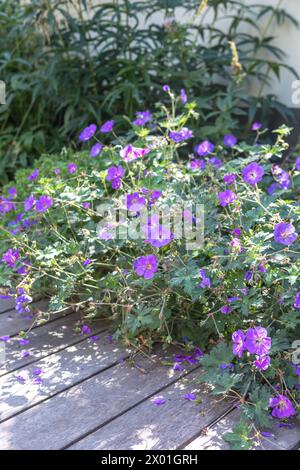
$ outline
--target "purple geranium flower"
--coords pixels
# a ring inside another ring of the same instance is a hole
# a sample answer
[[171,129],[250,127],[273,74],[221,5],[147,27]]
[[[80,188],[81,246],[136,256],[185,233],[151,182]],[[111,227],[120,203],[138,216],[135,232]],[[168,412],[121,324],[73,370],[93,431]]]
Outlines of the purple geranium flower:
[[33,384],[38,385],[42,384],[43,383],[43,379],[40,377],[35,377],[33,380]]
[[263,177],[264,173],[264,171],[262,167],[255,162],[252,162],[244,168],[243,167],[242,174],[243,178],[245,182],[254,185],[261,181]]
[[81,330],[81,334],[86,335],[90,334],[91,332],[91,328],[87,325],[82,325]]
[[146,255],[148,256],[143,256],[137,259],[133,262],[133,266],[138,276],[141,276],[145,278],[143,279],[149,279],[153,278],[154,275],[158,268],[158,260],[155,255]]
[[0,337],[0,341],[7,342],[11,341],[10,340],[10,336],[8,335],[4,335]]
[[279,188],[278,184],[275,182],[274,182],[268,187],[267,191],[269,195],[273,195]]
[[224,141],[223,139],[225,146],[229,147],[233,147],[237,142],[237,138],[233,135],[232,134],[228,134],[224,136]]
[[3,214],[10,212],[10,211],[15,209],[15,205],[11,200],[0,197],[0,212],[5,213]]
[[210,288],[211,286],[211,281],[209,277],[207,277],[205,269],[200,269],[199,272],[200,277],[201,275],[202,280],[200,284],[200,287],[203,288]]
[[231,234],[235,237],[240,237],[242,232],[241,233],[241,229],[237,227],[238,228],[234,228],[231,232]]
[[257,356],[256,359],[253,364],[257,369],[262,370],[267,370],[270,365],[271,360],[270,357],[271,356],[266,355],[264,356]]
[[97,143],[93,145],[90,151],[90,156],[94,158],[98,156],[101,152],[103,148],[103,145],[101,143]]
[[196,395],[193,393],[185,393],[187,394],[183,395],[183,398],[189,401],[195,401],[196,399]]
[[271,433],[266,431],[261,431],[260,434],[264,437],[270,438],[274,437],[274,434]]
[[262,125],[261,123],[257,122],[253,122],[251,129],[254,131],[259,131],[257,130],[261,129]]
[[30,269],[31,263],[25,260],[24,260],[23,264],[17,271],[19,275],[27,275],[29,273]]
[[169,85],[163,85],[162,89],[164,90],[162,91],[169,92],[170,92],[170,88]]
[[290,185],[291,187],[291,182],[289,173],[285,171],[282,171],[278,176],[278,181],[282,189],[289,189]]
[[194,351],[194,356],[197,357],[202,357],[204,356],[204,352],[202,351],[201,350],[199,347],[196,347]]
[[160,406],[166,403],[166,399],[164,397],[160,396],[159,396],[157,397],[156,397],[151,400],[155,405]]
[[70,163],[69,165],[68,163],[67,169],[70,174],[72,174],[76,173],[77,169],[77,165],[74,163]]
[[237,198],[236,194],[232,191],[231,190],[227,190],[223,192],[221,192],[218,194],[219,204],[224,207],[225,206],[234,202]]
[[91,124],[83,130],[79,136],[79,140],[84,141],[82,142],[87,141],[91,139],[95,133],[97,129],[97,127],[95,124]]
[[106,180],[111,181],[116,180],[114,179],[119,179],[123,177],[125,173],[125,171],[121,165],[117,166],[119,167],[113,166],[109,168],[108,167],[107,173]]
[[271,338],[267,336],[267,330],[262,327],[252,327],[254,328],[249,328],[246,334],[245,346],[248,351],[253,354],[261,356],[266,355],[269,351],[271,347]]
[[84,267],[85,267],[92,263],[91,259],[88,258],[84,260],[82,264]]
[[159,248],[166,245],[172,241],[174,237],[174,235],[169,228],[160,224],[159,214],[152,214],[148,219],[148,223],[142,226],[141,228],[146,237],[145,242],[150,244],[155,247]]
[[182,104],[186,104],[187,102],[187,95],[185,89],[181,89],[180,92],[180,97]]
[[15,306],[18,313],[29,313],[30,311],[30,307],[27,305],[33,301],[32,297],[27,294],[23,293],[16,298]]
[[190,161],[190,169],[193,170],[203,170],[205,168],[206,164],[205,160],[194,159]]
[[1,296],[0,294],[0,299],[3,300],[11,300],[12,296],[8,294],[9,295],[3,294]]
[[21,383],[25,383],[26,381],[25,377],[24,377],[21,375],[16,375],[15,377],[17,381]]
[[259,263],[258,268],[259,271],[264,274],[268,271],[267,270],[264,264],[263,263]]
[[283,418],[288,418],[291,416],[295,415],[295,410],[293,406],[291,401],[286,397],[283,395],[278,395],[278,396],[270,399],[269,404],[270,407],[273,408],[272,412],[272,416],[280,419]]
[[120,155],[122,159],[126,162],[131,162],[139,158],[141,158],[150,152],[150,150],[146,148],[137,148],[131,145],[127,145],[127,146],[123,148],[120,152]]
[[222,370],[226,370],[228,369],[232,371],[233,369],[234,371],[234,364],[232,363],[223,363],[221,364],[220,364],[219,368]]
[[61,174],[61,170],[59,168],[55,168],[57,169],[54,169],[54,174],[56,175],[60,175]]
[[230,174],[228,174],[224,175],[223,179],[226,184],[231,185],[236,181],[237,177],[237,175],[232,173]]
[[144,111],[139,111],[135,113],[136,117],[136,119],[131,123],[134,125],[139,126],[143,126],[152,120],[152,115],[150,111],[148,110]]
[[300,290],[299,290],[295,297],[294,302],[294,306],[296,309],[300,309]]
[[271,170],[273,175],[276,177],[280,176],[284,171],[279,165],[275,164],[273,165]]
[[100,337],[96,335],[92,336],[90,338],[91,343],[92,342],[96,342],[100,340]]
[[195,152],[200,156],[206,156],[214,151],[215,147],[214,144],[207,140],[206,140],[202,142],[195,147]]
[[162,192],[157,190],[154,190],[150,192],[150,195],[148,192],[148,196],[150,205],[154,204],[161,196],[162,194]]
[[34,205],[36,201],[36,200],[32,193],[29,197],[24,200],[24,209],[26,212],[30,210],[31,210]]
[[136,193],[128,194],[126,197],[126,206],[129,211],[137,212],[138,211],[142,209],[146,202],[146,200],[144,197],[140,196],[138,192],[134,192]]
[[289,246],[291,244],[296,240],[298,236],[296,232],[295,231],[295,227],[291,224],[290,224],[282,222],[278,224],[277,224],[274,229],[274,238],[276,242],[285,245]]
[[28,357],[30,356],[30,352],[27,350],[22,350],[21,353],[21,357],[24,358]]
[[145,243],[150,243],[153,247],[160,248],[167,245],[168,244],[173,240],[174,236],[174,235],[170,230],[169,228],[162,225],[154,226],[153,228],[151,225],[148,227],[150,231],[150,235],[148,239],[145,240]]
[[110,240],[114,238],[114,233],[112,233],[114,230],[114,224],[108,223],[106,226],[101,229],[98,233],[98,238],[106,241]]
[[39,174],[39,169],[35,169],[28,177],[28,178],[29,181],[33,181],[38,178]]
[[36,202],[35,210],[38,212],[46,212],[53,204],[53,200],[50,196],[44,195],[42,195]]
[[38,376],[42,374],[43,373],[42,369],[38,368],[36,368],[32,371],[33,375]]
[[176,371],[180,371],[184,370],[184,367],[178,363],[176,361],[173,366],[173,370]]
[[218,159],[220,158],[213,157],[208,160],[208,162],[209,164],[214,166],[214,167],[218,169],[221,168],[222,164],[222,160]]
[[89,202],[83,202],[82,205],[84,209],[89,209],[91,205],[91,203]]
[[300,156],[298,157],[297,157],[295,165],[296,170],[299,171],[300,171]]
[[232,307],[228,305],[225,305],[221,307],[220,310],[222,314],[228,314],[232,312]]
[[187,128],[185,127],[180,130],[181,131],[175,132],[177,131],[171,131],[169,135],[172,140],[176,143],[180,143],[181,142],[189,139],[193,137],[193,132]]
[[196,223],[196,218],[193,214],[189,209],[184,209],[182,212],[182,216],[184,220],[184,221],[188,221],[191,224]]
[[232,334],[233,346],[233,354],[237,355],[240,359],[242,356],[243,352],[245,349],[245,335],[242,330],[237,330]]
[[17,189],[14,187],[10,187],[7,192],[9,196],[10,199],[14,199],[17,195]]
[[121,179],[117,178],[113,179],[115,180],[112,180],[111,184],[112,188],[116,190],[121,188],[122,184],[122,183]]
[[28,345],[30,342],[28,339],[24,338],[20,338],[19,341],[20,345]]
[[7,264],[10,268],[12,268],[14,267],[16,262],[19,258],[19,252],[16,248],[16,250],[10,248],[3,254],[2,259],[3,263]]
[[108,133],[112,131],[115,124],[115,122],[114,120],[111,120],[107,121],[101,126],[100,131],[102,133]]

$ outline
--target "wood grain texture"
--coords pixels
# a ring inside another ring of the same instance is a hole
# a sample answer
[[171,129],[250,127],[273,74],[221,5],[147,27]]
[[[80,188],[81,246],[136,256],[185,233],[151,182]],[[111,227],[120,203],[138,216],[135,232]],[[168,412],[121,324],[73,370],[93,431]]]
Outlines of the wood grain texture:
[[[169,367],[163,366],[155,361],[155,354],[151,359],[141,356],[136,359],[137,367],[130,366],[127,362],[122,362],[47,400],[2,423],[0,427],[0,440],[2,449],[61,449],[69,446],[77,440],[120,415],[141,402],[148,399],[157,393],[163,388],[178,380],[186,372],[175,372]],[[69,360],[64,351],[61,358],[63,362],[61,367],[57,363],[57,369],[61,371],[60,376],[57,380],[61,384],[65,379],[63,371]],[[86,361],[87,355],[77,356],[77,367],[84,371],[85,364],[80,365],[80,361]],[[97,357],[91,357],[91,366],[97,364]],[[55,386],[53,377],[48,383],[48,387]]]
[[[240,420],[240,411],[235,410],[201,434],[187,445],[183,449],[190,450],[226,450],[230,449],[230,444],[223,440],[223,435],[226,433],[231,431],[234,426]],[[256,450],[290,450],[298,447],[300,442],[300,422],[295,420],[292,423],[292,428],[286,427],[279,427],[279,421],[274,419],[274,426],[270,429],[265,430],[272,434],[272,437],[267,438],[262,435],[260,435],[253,440],[254,448]]]
[[[32,363],[44,357],[59,351],[73,344],[81,341],[85,338],[75,329],[76,323],[80,321],[82,315],[78,312],[73,312],[66,316],[59,318],[52,322],[47,323],[30,331],[27,338],[31,342],[27,345],[20,344],[20,338],[16,337],[11,338],[9,342],[5,343],[5,361],[0,366],[0,376],[12,371],[23,367],[27,364]],[[106,330],[109,326],[109,322],[101,320],[97,320],[89,323],[93,334]],[[31,355],[22,358],[22,351],[27,350]]]
[[[228,412],[230,404],[213,397],[205,386],[197,381],[201,371],[200,365],[189,365],[185,371],[173,371],[171,366],[162,365],[161,359],[168,362],[176,351],[171,349],[167,352],[158,349],[150,357],[140,353],[133,358],[129,351],[108,339],[109,323],[102,320],[93,322],[91,335],[97,334],[97,341],[79,334],[73,327],[80,319],[80,313],[64,311],[51,316],[49,323],[37,324],[9,309],[9,304],[0,302],[0,335],[11,335],[9,343],[0,342],[0,363],[5,357],[5,364],[0,371],[0,449],[7,449],[150,449],[210,449],[226,450],[230,447],[221,437],[238,422],[240,414],[238,409]],[[254,442],[256,450],[275,450],[300,449],[300,422],[295,420],[292,427],[278,427],[279,422],[274,420],[273,430],[268,430],[273,436],[256,435]],[[28,345],[19,345],[18,331],[31,328]],[[159,407],[152,403],[152,398],[161,394],[167,402]],[[184,400],[183,394],[194,392],[201,403]],[[34,384],[34,369],[41,369],[42,384]],[[47,311],[47,302],[36,302],[35,308]],[[30,350],[31,356],[24,358],[19,357],[22,349]],[[24,377],[25,383],[19,382],[17,376]]]
[[[0,336],[7,335],[11,336],[16,335],[22,330],[28,330],[34,322],[34,327],[38,326],[37,318],[39,310],[47,312],[47,301],[40,301],[32,305],[32,312],[34,316],[30,319],[26,319],[27,315],[23,314],[19,314],[16,310],[11,310],[7,312],[1,314],[0,319]],[[67,312],[61,312],[53,315],[49,314],[49,318],[55,319],[65,315]]]
[[[73,450],[123,450],[176,449],[202,429],[207,426],[221,414],[229,408],[229,404],[212,397],[208,392],[208,388],[197,382],[201,371],[197,370],[166,388],[161,394],[167,400],[164,405],[156,406],[151,400],[147,400],[70,447]],[[193,392],[202,403],[186,400],[183,395]]]
[[[115,344],[110,344],[107,340],[107,334],[106,332],[99,335],[99,340],[94,342],[90,339],[86,339],[52,355],[46,357],[32,364],[26,366],[16,371],[0,377],[0,421],[7,419],[17,413],[19,413],[38,403],[99,372],[115,363],[121,358],[128,356],[128,352],[123,348]],[[34,383],[34,369],[40,369],[44,372],[41,375],[43,382],[39,385]],[[25,379],[25,383],[20,382],[19,375]],[[66,413],[69,407],[66,406]]]
[[0,314],[4,312],[6,312],[10,310],[14,310],[15,306],[15,301],[13,300],[4,300],[0,299]]

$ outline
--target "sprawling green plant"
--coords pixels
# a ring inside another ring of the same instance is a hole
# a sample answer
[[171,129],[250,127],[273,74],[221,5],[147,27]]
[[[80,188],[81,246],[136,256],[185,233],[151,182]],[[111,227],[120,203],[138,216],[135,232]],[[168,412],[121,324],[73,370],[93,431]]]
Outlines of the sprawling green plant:
[[[93,123],[81,132],[80,141],[88,143],[95,139],[89,153],[64,150],[60,155],[44,155],[34,170],[18,170],[14,185],[7,186],[0,200],[1,218],[0,250],[2,258],[1,272],[2,298],[14,297],[19,314],[28,314],[33,297],[37,294],[49,296],[49,312],[72,307],[82,307],[88,321],[99,315],[112,319],[116,326],[115,336],[126,342],[140,346],[151,346],[154,341],[186,343],[188,349],[196,345],[205,351],[202,361],[204,369],[202,379],[212,384],[216,394],[231,395],[240,401],[245,418],[228,438],[236,448],[250,448],[258,429],[268,426],[273,418],[267,413],[270,408],[275,419],[286,419],[299,411],[299,367],[293,342],[300,336],[299,248],[300,214],[299,200],[300,156],[289,171],[269,162],[274,157],[280,159],[287,146],[284,139],[290,130],[283,126],[274,132],[277,141],[274,145],[260,144],[261,124],[253,123],[253,144],[239,143],[234,135],[228,133],[216,147],[208,140],[196,144],[192,154],[190,146],[194,134],[186,126],[189,119],[197,119],[195,102],[184,103],[165,85],[169,106],[160,105],[155,116],[146,111],[139,114],[127,134],[116,135],[114,121],[105,122],[99,130]],[[203,354],[198,348],[196,355],[175,357],[175,369],[184,367],[185,361],[198,360]],[[177,236],[178,218],[190,228]],[[107,144],[103,146],[97,137],[106,135]]]
[[[281,69],[285,67],[283,51],[274,45],[270,26],[285,22],[297,24],[281,7],[281,2],[275,7],[254,4],[250,7],[238,0],[211,0],[205,3],[198,0],[152,0],[99,2],[84,0],[33,0],[26,2],[3,0],[0,6],[0,78],[7,83],[7,104],[0,107],[0,179],[13,175],[14,168],[27,165],[43,152],[57,151],[67,142],[75,146],[77,129],[86,125],[92,120],[96,122],[116,115],[120,130],[125,124],[124,114],[132,118],[135,110],[148,108],[157,99],[164,100],[161,88],[165,82],[177,91],[184,87],[190,97],[195,97],[201,118],[201,126],[191,123],[198,138],[219,138],[222,133],[234,129],[245,135],[258,108],[265,125],[270,118],[270,111],[276,109],[282,113],[289,112],[271,95],[261,96],[265,86],[274,75],[279,79]],[[256,98],[249,97],[246,91],[247,80],[258,79],[259,90]],[[268,18],[267,26],[263,29],[259,27]],[[242,117],[243,125],[238,124]]]

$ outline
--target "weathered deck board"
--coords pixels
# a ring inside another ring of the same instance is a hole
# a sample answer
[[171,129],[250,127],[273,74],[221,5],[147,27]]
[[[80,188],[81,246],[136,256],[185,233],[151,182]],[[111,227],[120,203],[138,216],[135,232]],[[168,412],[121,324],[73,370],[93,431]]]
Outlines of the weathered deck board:
[[[0,360],[6,359],[5,369],[0,370],[0,449],[189,449],[228,449],[229,445],[222,439],[224,433],[230,431],[239,418],[239,409],[230,410],[230,403],[219,401],[208,393],[204,385],[198,383],[197,378],[201,372],[201,365],[191,365],[184,371],[173,371],[172,367],[162,365],[161,360],[172,356],[172,349],[167,353],[158,350],[150,358],[140,353],[134,357],[123,347],[108,340],[108,322],[101,321],[92,323],[92,334],[99,336],[96,342],[75,332],[74,325],[80,318],[80,313],[65,311],[51,316],[50,323],[34,325],[29,335],[30,344],[21,346],[17,337],[20,330],[27,330],[33,323],[9,308],[9,303],[0,301],[0,335],[11,335],[9,343],[0,342]],[[273,437],[268,438],[261,436],[255,441],[257,449],[298,449],[300,445],[300,423],[296,420],[293,428],[278,428],[278,422],[274,421]],[[162,406],[155,406],[150,399],[157,395],[163,395],[168,401]],[[186,401],[182,395],[193,391],[203,402]],[[42,384],[34,384],[33,369],[42,369]],[[20,358],[21,349],[30,350],[32,356]],[[46,311],[46,302],[38,302],[36,306]],[[16,375],[25,376],[25,383],[18,382]]]
[[15,306],[15,302],[12,298],[12,300],[4,300],[0,299],[0,314],[6,312],[10,310],[13,310]]
[[[33,329],[28,336],[30,343],[27,345],[21,345],[17,337],[12,338],[5,345],[5,362],[0,365],[0,377],[9,372],[23,367],[27,364],[32,363],[44,357],[59,351],[73,344],[82,341],[84,337],[75,331],[75,325],[81,318],[80,312],[74,312],[64,317],[59,318],[52,322],[42,325],[38,328]],[[109,323],[102,320],[90,322],[90,324],[93,334],[103,331],[108,328]],[[22,357],[21,350],[28,350],[31,356]]]
[[[197,370],[166,388],[162,394],[166,401],[164,405],[156,406],[148,399],[129,411],[70,447],[73,450],[105,450],[120,450],[127,449],[131,450],[168,449],[176,449],[207,426],[231,406],[227,402],[218,400],[208,393],[208,389],[198,381],[201,370]],[[184,399],[183,395],[191,392],[195,393],[198,399],[202,400],[201,404]]]
[[[169,367],[163,366],[152,360],[141,356],[136,359],[140,367],[131,367],[126,363],[120,363],[88,379],[64,392],[60,393],[41,403],[4,422],[0,426],[0,440],[2,449],[59,449],[67,447],[87,434],[92,432],[131,408],[155,395],[182,376],[187,372],[175,372]],[[142,367],[145,373],[140,372]]]
[[[208,428],[206,432],[201,434],[195,439],[190,442],[184,449],[189,450],[229,450],[230,446],[222,437],[225,433],[230,432],[234,426],[239,421],[240,413],[238,410],[234,410],[222,419],[212,426]],[[299,446],[300,440],[300,425],[299,421],[295,420],[292,428],[286,427],[278,427],[278,421],[274,421],[274,425],[272,429],[266,429],[274,436],[266,438],[262,435],[254,439],[255,450],[288,450],[300,447]]]
[[[17,313],[15,310],[11,310],[1,314],[0,321],[0,336],[6,335],[13,336],[18,334],[22,330],[28,330],[32,324],[34,320],[34,318],[27,320],[26,315]],[[46,311],[47,307],[47,301],[40,301],[32,305],[32,309],[34,313],[37,309],[41,309],[42,311]],[[54,314],[51,318],[55,319],[67,314],[66,310],[65,312]],[[39,326],[34,326],[35,328]]]
[[[65,349],[59,352],[44,358],[34,363],[24,367],[16,372],[5,375],[0,378],[0,422],[43,401],[64,390],[111,366],[121,359],[128,356],[128,352],[120,346],[106,342],[107,333],[103,333],[99,335],[99,341],[93,342],[88,338]],[[42,377],[43,383],[39,385],[33,383],[34,376],[32,371],[38,368],[43,371]],[[26,383],[20,383],[16,377],[20,375],[26,379]]]

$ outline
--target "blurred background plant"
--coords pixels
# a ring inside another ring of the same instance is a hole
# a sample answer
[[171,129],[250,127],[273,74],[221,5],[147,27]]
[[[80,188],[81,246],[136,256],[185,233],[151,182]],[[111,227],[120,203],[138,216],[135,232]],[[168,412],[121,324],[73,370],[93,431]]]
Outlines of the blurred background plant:
[[[0,78],[7,83],[7,104],[0,107],[0,178],[3,183],[13,176],[16,168],[29,166],[40,153],[58,151],[64,144],[76,147],[78,131],[90,122],[98,122],[114,116],[120,129],[126,124],[124,114],[132,118],[135,111],[147,109],[154,102],[168,100],[168,95],[162,92],[162,85],[167,84],[178,93],[185,87],[188,96],[197,102],[200,120],[193,123],[195,137],[214,139],[232,130],[245,139],[250,125],[256,115],[267,125],[274,109],[285,119],[291,118],[291,111],[269,94],[263,95],[264,89],[274,74],[279,80],[281,70],[285,67],[283,51],[275,46],[271,25],[288,22],[297,27],[297,22],[281,8],[281,1],[274,7],[254,4],[250,8],[244,1],[232,0],[143,0],[131,1],[125,0],[103,1],[98,4],[95,0],[42,0],[20,1],[2,0],[0,7]],[[254,79],[259,81],[258,91],[255,97],[249,96],[246,83]],[[289,69],[296,76],[295,70]]]

